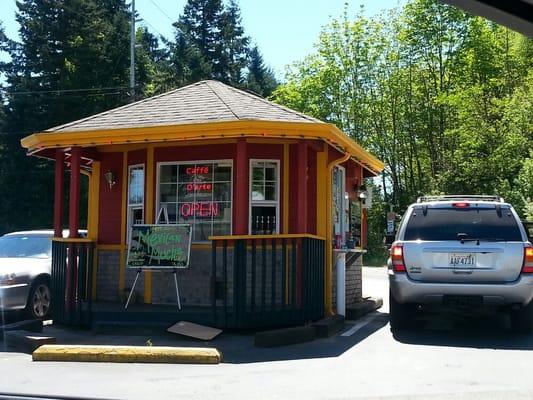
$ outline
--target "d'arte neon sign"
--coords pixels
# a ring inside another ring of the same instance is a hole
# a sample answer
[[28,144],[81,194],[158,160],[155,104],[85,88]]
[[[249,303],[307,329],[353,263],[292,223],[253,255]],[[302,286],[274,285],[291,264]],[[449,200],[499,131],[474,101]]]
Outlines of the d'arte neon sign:
[[212,183],[204,183],[200,181],[197,181],[197,175],[206,175],[210,173],[210,166],[197,166],[195,167],[188,167],[185,171],[187,175],[192,176],[193,182],[186,184],[186,190],[189,192],[196,192],[200,191],[205,192],[212,192]]
[[[219,216],[220,212],[219,204],[209,201],[204,202],[192,202],[182,203],[179,208],[180,215],[185,218],[196,217],[201,217],[206,218]],[[194,167],[189,167],[185,169],[186,174],[192,177],[193,182],[186,184],[186,188],[187,192],[212,192],[213,187],[212,183],[205,183],[198,180],[197,175],[208,175],[210,172],[210,166],[196,166]]]

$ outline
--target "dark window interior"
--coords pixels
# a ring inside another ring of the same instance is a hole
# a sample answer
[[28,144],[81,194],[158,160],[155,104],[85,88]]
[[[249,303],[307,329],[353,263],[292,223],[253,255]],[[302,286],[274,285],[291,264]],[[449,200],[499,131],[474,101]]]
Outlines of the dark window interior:
[[496,208],[480,208],[476,207],[462,208],[428,208],[416,207],[409,220],[405,231],[404,240],[424,240],[428,241],[459,240],[458,234],[467,239],[480,239],[496,241],[521,241],[522,239],[517,221],[509,209],[502,208],[499,213]]

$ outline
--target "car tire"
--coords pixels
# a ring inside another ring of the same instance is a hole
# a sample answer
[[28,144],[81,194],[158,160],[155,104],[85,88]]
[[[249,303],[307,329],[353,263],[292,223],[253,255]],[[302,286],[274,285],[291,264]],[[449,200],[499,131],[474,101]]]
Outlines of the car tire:
[[391,329],[392,331],[396,331],[401,330],[407,328],[412,317],[412,308],[411,304],[404,304],[397,302],[391,292],[389,292],[389,317]]
[[51,294],[49,282],[47,279],[39,278],[34,281],[31,287],[26,307],[26,311],[31,318],[44,320],[49,317],[51,309]]
[[533,333],[533,301],[527,305],[517,310],[512,311],[510,316],[511,318],[511,328],[515,333],[529,334]]

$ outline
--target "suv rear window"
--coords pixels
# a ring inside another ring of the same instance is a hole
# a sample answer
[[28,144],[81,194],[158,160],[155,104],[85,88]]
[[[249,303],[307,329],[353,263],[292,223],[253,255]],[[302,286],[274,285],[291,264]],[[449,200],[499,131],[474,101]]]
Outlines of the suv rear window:
[[501,241],[522,241],[521,234],[516,220],[508,209],[502,208],[499,214],[495,208],[479,208],[475,207],[458,209],[454,208],[427,208],[425,215],[422,207],[415,207],[406,227],[404,240],[425,240],[429,241],[458,240],[458,233],[464,233],[468,239],[479,239]]

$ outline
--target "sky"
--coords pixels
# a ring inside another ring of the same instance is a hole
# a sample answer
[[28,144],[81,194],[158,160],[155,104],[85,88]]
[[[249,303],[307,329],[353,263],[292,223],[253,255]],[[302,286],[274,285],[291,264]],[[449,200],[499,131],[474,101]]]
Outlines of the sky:
[[[349,15],[354,15],[363,4],[366,15],[371,16],[376,14],[383,10],[392,8],[405,4],[405,0],[244,0],[238,0],[241,9],[242,21],[247,35],[251,37],[253,42],[258,45],[266,63],[274,70],[278,78],[283,78],[285,66],[302,59],[313,52],[313,46],[317,41],[322,27],[328,24],[332,17],[338,17],[342,15],[345,5],[348,4]],[[136,0],[136,9],[142,21],[137,24],[145,26],[155,34],[161,34],[168,38],[173,38],[172,22],[176,20],[183,9],[187,0]],[[15,19],[16,0],[0,0],[0,17],[9,38],[17,38],[18,24]]]

